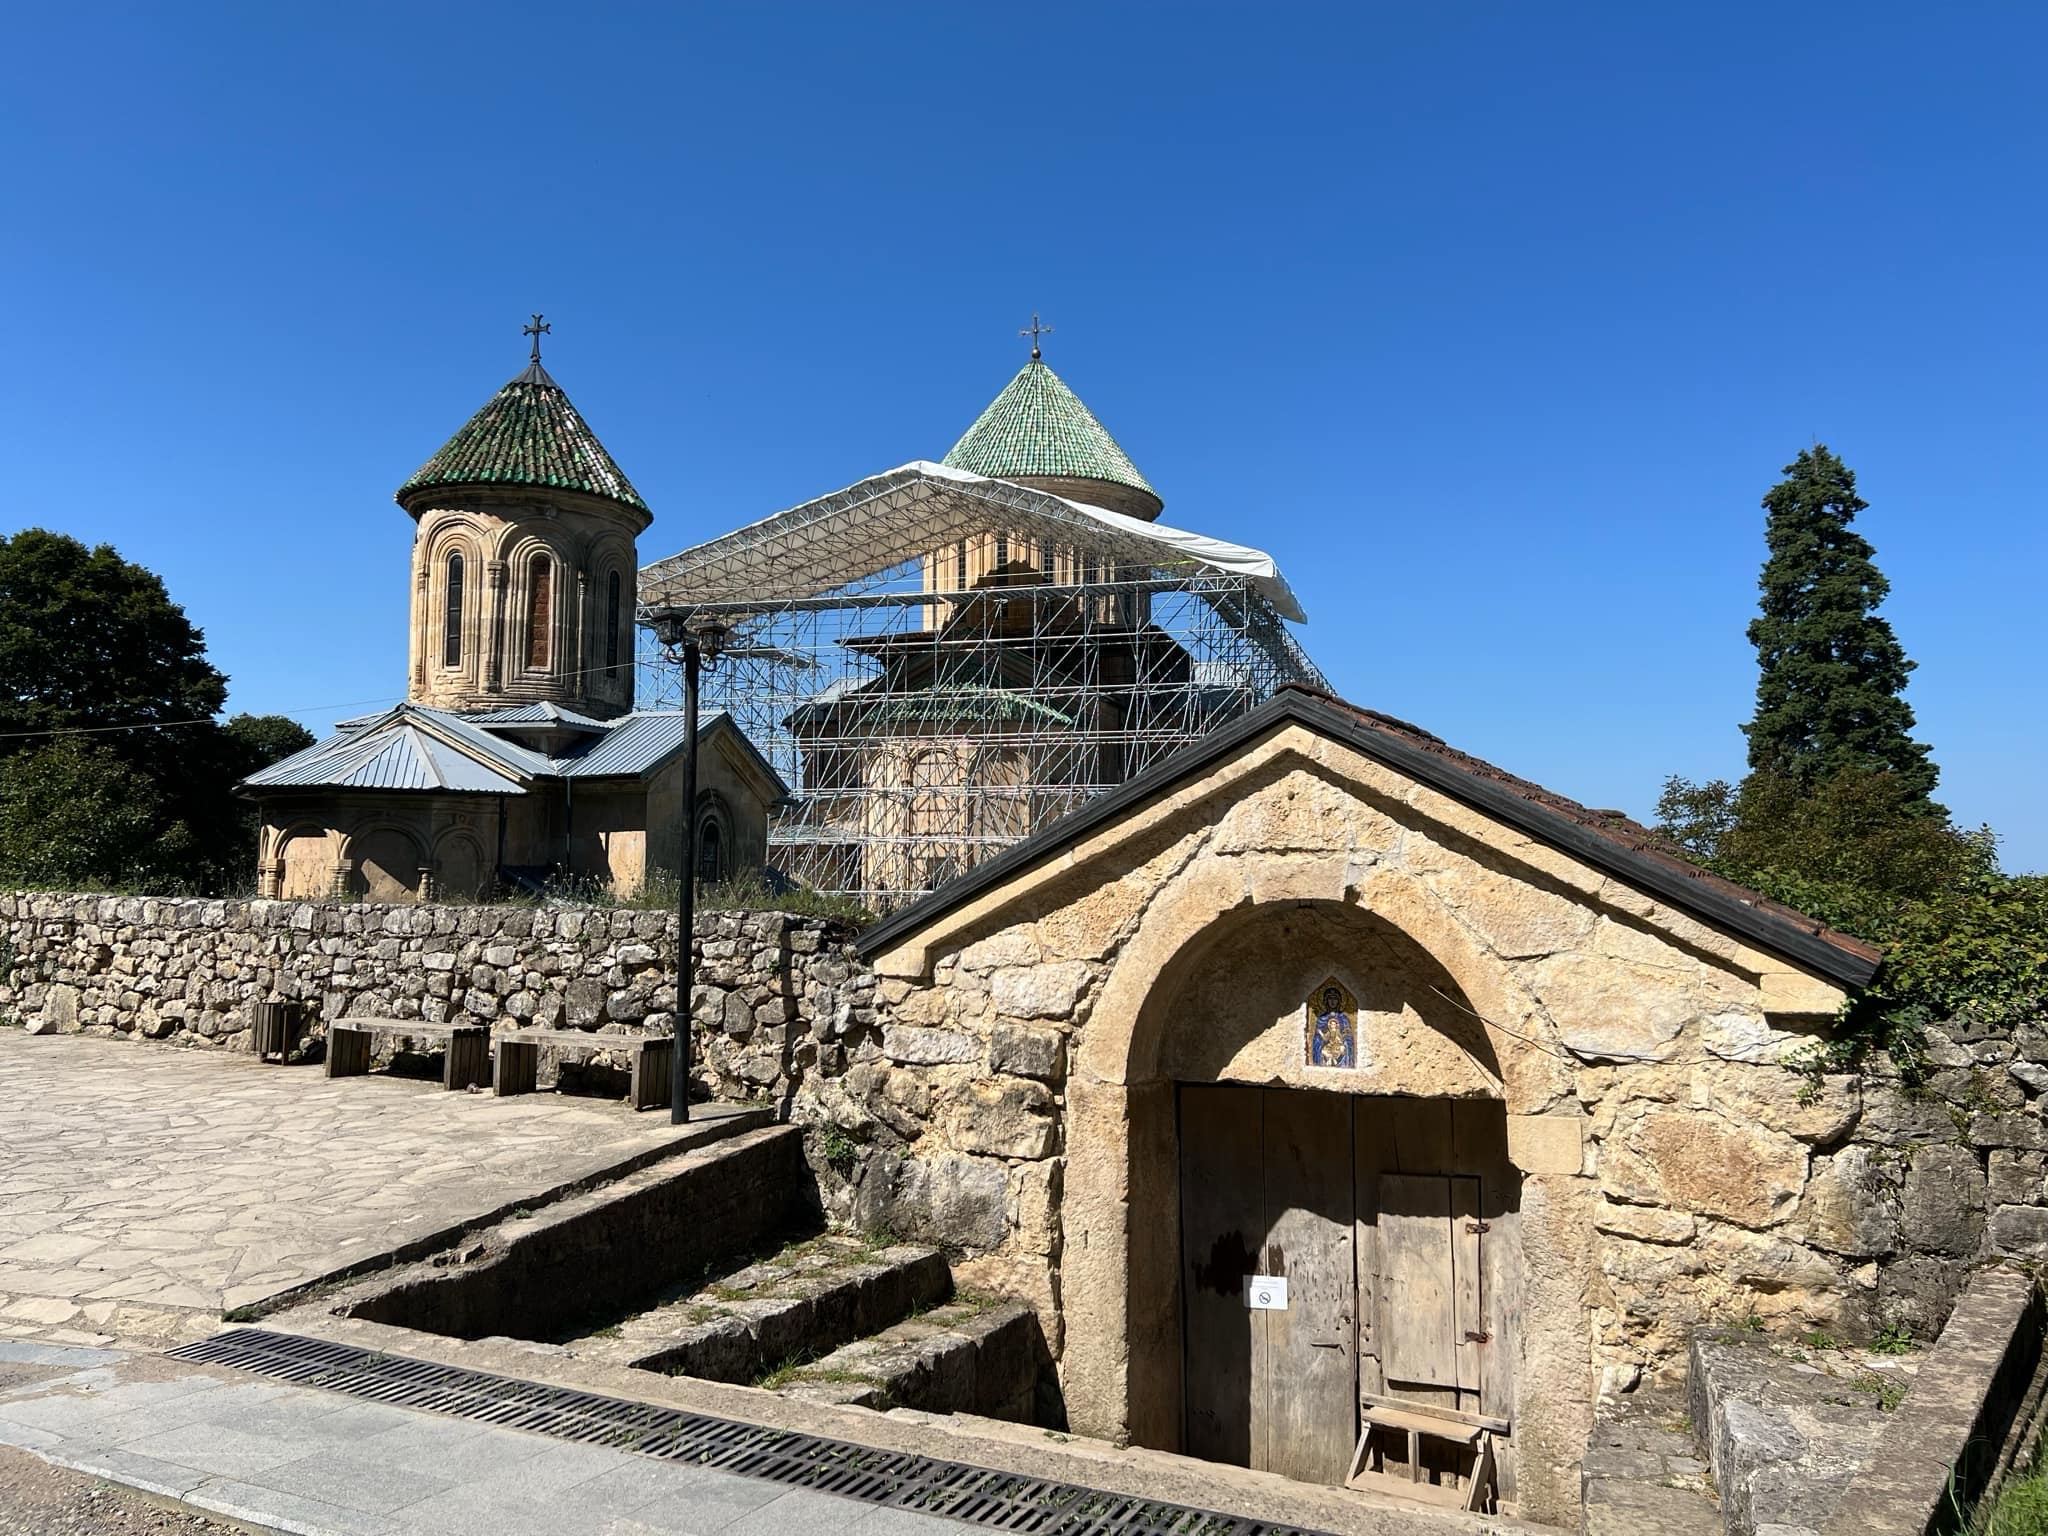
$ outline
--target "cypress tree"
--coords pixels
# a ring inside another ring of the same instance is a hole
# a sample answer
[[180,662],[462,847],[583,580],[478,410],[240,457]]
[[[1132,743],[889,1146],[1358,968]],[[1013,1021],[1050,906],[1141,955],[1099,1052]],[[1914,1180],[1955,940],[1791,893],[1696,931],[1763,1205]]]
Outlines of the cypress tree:
[[1747,727],[1749,764],[1754,771],[1810,787],[1849,771],[1890,772],[1909,802],[1925,803],[1939,776],[1926,745],[1910,738],[1915,716],[1901,695],[1913,664],[1887,621],[1874,613],[1890,591],[1869,542],[1851,528],[1854,516],[1869,505],[1856,495],[1854,474],[1841,459],[1819,444],[1801,454],[1766,496],[1768,557],[1760,577],[1761,612],[1747,630],[1760,664],[1756,714]]

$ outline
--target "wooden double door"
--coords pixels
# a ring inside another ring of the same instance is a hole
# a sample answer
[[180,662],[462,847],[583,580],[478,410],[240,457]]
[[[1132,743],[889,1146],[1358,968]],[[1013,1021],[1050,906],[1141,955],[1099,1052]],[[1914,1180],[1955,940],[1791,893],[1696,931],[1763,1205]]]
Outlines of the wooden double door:
[[1497,1104],[1345,1095],[1308,1090],[1188,1084],[1179,1087],[1181,1294],[1184,1335],[1184,1448],[1188,1454],[1320,1483],[1341,1484],[1358,1432],[1360,1391],[1471,1411],[1500,1412],[1490,1367],[1501,1354],[1488,1324],[1489,1192],[1504,1171],[1505,1127]]

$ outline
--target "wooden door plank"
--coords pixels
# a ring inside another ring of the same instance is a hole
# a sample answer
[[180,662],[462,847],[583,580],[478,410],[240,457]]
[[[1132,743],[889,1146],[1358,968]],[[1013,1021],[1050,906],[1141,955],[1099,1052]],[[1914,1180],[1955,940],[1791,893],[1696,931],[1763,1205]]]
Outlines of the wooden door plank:
[[1480,1412],[1485,1361],[1490,1356],[1482,1283],[1482,1249],[1484,1235],[1480,1229],[1480,1181],[1470,1176],[1449,1179],[1450,1197],[1453,1304],[1452,1333],[1456,1356],[1456,1384],[1460,1393],[1460,1407]]
[[1384,1391],[1384,1374],[1378,1345],[1380,1260],[1377,1237],[1378,1181],[1382,1174],[1399,1172],[1389,1098],[1374,1096],[1354,1099],[1355,1209],[1354,1238],[1359,1279],[1358,1320],[1358,1365],[1361,1393]]
[[1397,1174],[1382,1176],[1379,1183],[1380,1316],[1379,1341],[1388,1392],[1407,1396],[1415,1388],[1457,1389],[1450,1219],[1450,1180],[1440,1177]]
[[1251,1466],[1253,1356],[1267,1314],[1246,1308],[1242,1280],[1253,1272],[1265,1235],[1262,1181],[1262,1089],[1229,1085],[1183,1085],[1179,1091],[1184,1359],[1184,1447],[1189,1456],[1244,1466]]
[[1399,1171],[1404,1174],[1447,1176],[1456,1170],[1451,1100],[1436,1098],[1404,1098],[1389,1100],[1395,1133]]
[[1272,1089],[1265,1092],[1263,1127],[1267,1235],[1259,1272],[1288,1277],[1288,1308],[1267,1313],[1263,1346],[1254,1348],[1253,1467],[1301,1481],[1341,1486],[1356,1438],[1355,1299],[1352,1111],[1345,1096],[1304,1090]]

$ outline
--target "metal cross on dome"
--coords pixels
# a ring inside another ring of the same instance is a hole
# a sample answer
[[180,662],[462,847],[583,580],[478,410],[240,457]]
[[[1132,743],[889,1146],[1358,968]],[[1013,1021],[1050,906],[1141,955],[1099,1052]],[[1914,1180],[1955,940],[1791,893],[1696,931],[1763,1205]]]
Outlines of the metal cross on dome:
[[537,364],[540,360],[540,334],[551,333],[551,325],[544,322],[544,316],[536,312],[531,318],[531,323],[522,328],[522,334],[532,336],[531,360]]
[[1053,330],[1051,326],[1041,325],[1038,313],[1034,312],[1031,326],[1020,330],[1018,334],[1022,337],[1029,337],[1032,341],[1031,358],[1038,361],[1041,357],[1038,337],[1044,334],[1051,334]]

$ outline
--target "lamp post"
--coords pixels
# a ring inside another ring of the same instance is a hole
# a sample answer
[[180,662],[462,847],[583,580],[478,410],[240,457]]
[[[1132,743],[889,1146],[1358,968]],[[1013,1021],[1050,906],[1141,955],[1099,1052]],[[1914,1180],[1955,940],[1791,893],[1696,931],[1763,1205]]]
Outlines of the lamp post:
[[700,667],[714,665],[728,632],[722,619],[692,611],[665,625],[664,640],[682,645],[684,674],[683,827],[679,889],[678,976],[671,1088],[671,1124],[679,1125],[689,1122],[689,1082],[694,1036],[693,1024],[695,892],[700,823],[697,792],[698,690]]

